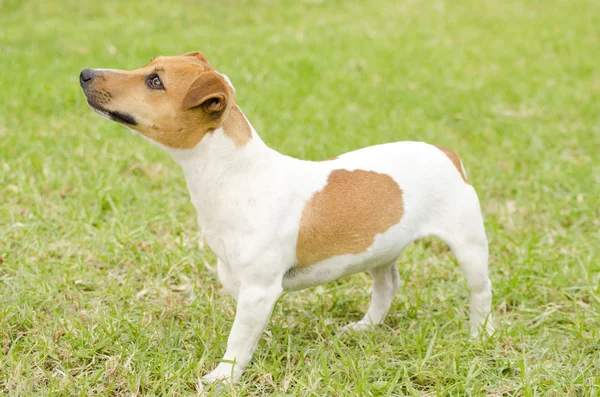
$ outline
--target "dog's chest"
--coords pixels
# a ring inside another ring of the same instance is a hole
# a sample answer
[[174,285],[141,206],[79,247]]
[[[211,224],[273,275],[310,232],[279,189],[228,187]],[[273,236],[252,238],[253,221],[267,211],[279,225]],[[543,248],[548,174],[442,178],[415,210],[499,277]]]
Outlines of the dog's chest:
[[223,261],[232,265],[244,265],[253,262],[263,262],[271,259],[263,258],[263,251],[271,251],[269,255],[276,255],[283,266],[294,260],[296,239],[300,214],[305,200],[299,198],[287,189],[284,182],[275,175],[268,183],[248,179],[214,189],[205,189],[201,195],[192,195],[192,201],[197,210],[199,227],[210,248]]

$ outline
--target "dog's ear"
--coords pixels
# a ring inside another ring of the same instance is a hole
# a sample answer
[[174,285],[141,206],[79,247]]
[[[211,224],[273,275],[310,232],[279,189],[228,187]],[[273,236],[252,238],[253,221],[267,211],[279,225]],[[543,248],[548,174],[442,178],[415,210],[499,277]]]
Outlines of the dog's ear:
[[212,67],[212,66],[208,60],[203,53],[198,51],[193,51],[195,52],[189,52],[185,54],[181,55],[184,56],[194,57],[203,62],[207,64]]
[[219,117],[226,107],[229,99],[227,84],[222,77],[213,71],[208,71],[200,75],[190,86],[183,100],[183,107],[187,109],[199,107],[204,111],[214,117]]

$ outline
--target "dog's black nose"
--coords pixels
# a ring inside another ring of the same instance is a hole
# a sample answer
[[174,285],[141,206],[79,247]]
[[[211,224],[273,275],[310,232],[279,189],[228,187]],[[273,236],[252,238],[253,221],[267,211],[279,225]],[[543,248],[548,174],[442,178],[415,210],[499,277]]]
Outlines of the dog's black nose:
[[86,69],[88,68],[84,69],[83,69],[80,74],[80,84],[83,85],[89,82],[93,79],[94,75],[94,71],[91,69]]

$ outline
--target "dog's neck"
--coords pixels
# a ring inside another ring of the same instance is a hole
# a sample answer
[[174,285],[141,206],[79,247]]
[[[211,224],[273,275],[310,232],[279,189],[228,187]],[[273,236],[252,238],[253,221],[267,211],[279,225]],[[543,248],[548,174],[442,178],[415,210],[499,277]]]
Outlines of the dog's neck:
[[205,136],[194,149],[179,150],[167,149],[175,161],[182,166],[193,202],[202,201],[212,194],[218,193],[219,187],[226,185],[231,181],[255,175],[273,166],[273,163],[284,156],[266,146],[238,107],[234,105],[230,115],[223,125]]

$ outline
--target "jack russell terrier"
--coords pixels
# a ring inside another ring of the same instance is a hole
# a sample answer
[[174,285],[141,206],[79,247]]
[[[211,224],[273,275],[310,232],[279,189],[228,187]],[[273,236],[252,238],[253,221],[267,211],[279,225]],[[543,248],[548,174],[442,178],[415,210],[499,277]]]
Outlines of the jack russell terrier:
[[269,321],[274,305],[283,292],[303,289],[329,282],[354,273],[368,271],[372,277],[372,300],[365,317],[343,329],[362,330],[383,322],[400,282],[396,263],[403,250],[409,243],[426,236],[437,236],[449,245],[461,267],[471,290],[470,311],[470,334],[477,335],[480,331],[493,332],[491,313],[491,283],[488,277],[488,245],[477,194],[467,180],[465,171],[457,155],[449,149],[420,142],[400,142],[377,145],[341,155],[336,158],[320,162],[298,160],[279,153],[265,145],[235,102],[235,91],[229,79],[214,69],[202,53],[192,52],[181,56],[158,57],[138,70],[83,69],[80,82],[89,105],[95,113],[124,125],[165,150],[182,166],[203,237],[218,259],[218,276],[224,287],[237,302],[236,314],[222,361],[203,380],[238,380],[249,363],[262,333]]

